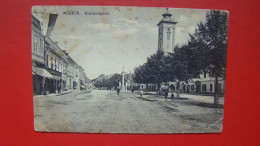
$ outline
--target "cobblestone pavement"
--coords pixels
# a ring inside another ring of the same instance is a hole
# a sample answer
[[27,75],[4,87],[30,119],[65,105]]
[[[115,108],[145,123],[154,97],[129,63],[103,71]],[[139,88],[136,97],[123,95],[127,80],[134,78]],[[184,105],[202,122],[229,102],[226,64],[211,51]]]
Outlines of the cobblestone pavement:
[[116,91],[100,90],[93,90],[92,92],[86,91],[78,91],[59,96],[38,96],[34,97],[34,105],[35,131],[64,132],[100,133],[193,133],[216,132],[221,132],[222,128],[223,114],[223,106],[218,108],[214,107],[210,103],[198,101],[193,99],[185,98],[163,101],[165,100],[144,100],[140,98],[139,93],[121,92],[119,96],[117,95]]

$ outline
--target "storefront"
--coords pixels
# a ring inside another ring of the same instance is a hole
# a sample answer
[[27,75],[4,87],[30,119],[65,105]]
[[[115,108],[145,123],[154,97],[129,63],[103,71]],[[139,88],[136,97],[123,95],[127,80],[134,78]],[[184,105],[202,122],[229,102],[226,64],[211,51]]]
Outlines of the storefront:
[[47,79],[52,79],[53,77],[48,71],[43,68],[36,67],[32,67],[33,83],[33,93],[34,95],[45,94],[46,90],[46,79],[49,80]]
[[62,90],[62,88],[63,84],[62,86],[63,81],[62,78],[62,74],[60,72],[47,68],[48,72],[53,76],[53,78],[49,78],[46,82],[46,88],[47,86],[46,90],[50,93],[58,93],[60,89],[61,92]]

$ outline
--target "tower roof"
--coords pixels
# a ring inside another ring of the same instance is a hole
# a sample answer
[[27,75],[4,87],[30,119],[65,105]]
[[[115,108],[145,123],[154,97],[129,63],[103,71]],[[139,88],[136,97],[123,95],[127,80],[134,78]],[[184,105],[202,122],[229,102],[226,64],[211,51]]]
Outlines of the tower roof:
[[171,17],[172,15],[171,13],[170,15],[168,8],[166,8],[166,12],[162,15],[164,18],[167,17]]
[[169,13],[169,9],[167,8],[166,7],[166,11],[163,15],[162,13],[163,19],[159,22],[158,26],[159,25],[163,22],[168,23],[172,23],[176,24],[177,22],[176,23],[172,17],[172,14]]

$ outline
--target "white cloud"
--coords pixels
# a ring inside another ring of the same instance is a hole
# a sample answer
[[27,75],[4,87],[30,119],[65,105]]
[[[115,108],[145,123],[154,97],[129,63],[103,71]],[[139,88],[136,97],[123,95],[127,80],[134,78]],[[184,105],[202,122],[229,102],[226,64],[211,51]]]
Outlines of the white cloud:
[[104,23],[100,23],[94,24],[89,23],[88,26],[95,28],[104,30],[105,29],[110,29],[111,28],[111,24]]
[[136,28],[132,28],[124,29],[119,28],[117,29],[113,32],[113,33],[115,37],[127,37],[127,35],[135,34],[138,30]]
[[117,24],[112,26],[115,28],[116,28],[113,32],[114,37],[119,38],[121,40],[125,40],[124,38],[128,37],[130,35],[136,34],[141,26],[138,22],[134,20],[130,20],[125,18],[121,18],[116,20]]
[[61,37],[69,40],[71,39],[74,40],[83,40],[87,37],[86,36],[72,35],[61,35]]
[[179,22],[177,23],[184,23],[188,21],[189,20],[187,16],[183,15],[181,15],[179,19]]
[[124,18],[119,18],[121,19],[117,19],[117,22],[122,24],[123,25],[130,27],[140,27],[140,25],[138,21],[134,20],[132,20]]

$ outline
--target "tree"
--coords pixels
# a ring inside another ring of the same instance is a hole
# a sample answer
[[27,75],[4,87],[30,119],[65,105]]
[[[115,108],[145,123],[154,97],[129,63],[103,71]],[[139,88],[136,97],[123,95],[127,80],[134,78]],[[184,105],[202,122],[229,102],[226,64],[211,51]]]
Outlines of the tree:
[[172,75],[168,73],[169,66],[166,61],[167,61],[165,57],[166,57],[164,52],[160,50],[159,49],[156,53],[147,58],[147,62],[144,64],[136,68],[135,67],[134,74],[134,78],[133,78],[136,83],[145,83],[146,85],[146,89],[148,89],[148,83],[152,83],[157,84],[158,88],[158,93],[160,93],[160,87],[162,82],[167,82],[171,76]]
[[114,88],[115,88],[119,86],[119,82],[122,81],[122,75],[118,74],[114,74],[109,80],[109,84],[112,85],[109,87]]
[[204,57],[203,61],[205,61],[203,65],[201,66],[205,71],[210,72],[215,76],[215,85],[214,104],[217,105],[219,104],[218,97],[219,90],[218,87],[218,77],[225,77],[226,61],[227,48],[228,26],[228,13],[224,11],[214,10],[210,10],[206,15],[206,21],[207,22],[198,24],[198,27],[195,32],[191,38],[193,44],[197,44],[196,50],[198,57],[201,52],[200,48],[202,48],[205,53],[203,56]]
[[177,83],[177,96],[179,99],[180,89],[180,82],[184,81],[188,82],[187,81],[193,78],[198,77],[201,72],[201,70],[196,63],[196,56],[194,48],[193,48],[191,43],[189,43],[182,46],[176,46],[174,49],[174,53],[169,53],[165,58],[165,59],[167,66],[167,71],[168,77],[167,75],[168,81],[176,81]]
[[[146,73],[148,72],[147,63],[144,64],[140,66],[135,68],[134,71],[133,78],[134,82],[139,83],[147,84],[146,85],[146,89],[149,89],[148,88],[148,84],[150,80],[150,74]],[[147,91],[149,90],[147,90],[145,90]]]
[[95,87],[99,89],[102,87],[102,82],[100,81],[95,81],[94,84]]
[[94,79],[94,86],[98,88],[98,89],[105,88],[109,90],[112,90],[110,89],[115,88],[119,86],[119,83],[122,79],[122,75],[118,74],[114,74],[109,76],[107,76],[103,74],[98,77],[99,78]]
[[160,93],[160,87],[161,83],[167,81],[167,75],[166,68],[165,64],[166,65],[164,57],[165,57],[164,52],[160,50],[158,50],[155,54],[151,55],[147,60],[146,75],[146,76],[150,77],[148,78],[150,83],[153,83],[157,84],[158,88],[158,93]]

